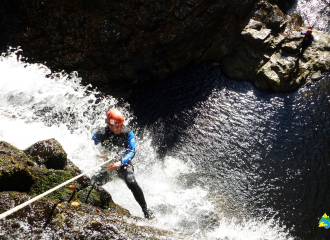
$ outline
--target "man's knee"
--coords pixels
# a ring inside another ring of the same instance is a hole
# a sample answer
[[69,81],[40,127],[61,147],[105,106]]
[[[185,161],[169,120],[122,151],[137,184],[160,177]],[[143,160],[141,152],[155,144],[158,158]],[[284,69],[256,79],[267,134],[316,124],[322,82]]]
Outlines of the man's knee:
[[127,184],[127,185],[131,185],[136,184],[136,182],[135,177],[133,173],[128,173],[126,176],[125,180]]

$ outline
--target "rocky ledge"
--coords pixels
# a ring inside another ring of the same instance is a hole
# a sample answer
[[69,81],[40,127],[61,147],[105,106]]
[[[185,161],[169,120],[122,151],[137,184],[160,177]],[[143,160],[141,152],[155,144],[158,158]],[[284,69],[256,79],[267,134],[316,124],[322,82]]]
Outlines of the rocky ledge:
[[[170,232],[162,231],[149,227],[137,226],[129,220],[131,217],[129,211],[114,203],[109,193],[101,187],[92,186],[90,178],[84,175],[71,184],[76,188],[65,186],[0,220],[0,239],[41,239],[45,238],[61,239],[157,239],[161,236],[172,237]],[[54,138],[36,143],[23,151],[6,142],[0,142],[0,214],[5,212],[62,183],[82,173],[67,157],[67,155],[60,144]]]
[[229,56],[222,59],[224,70],[229,77],[240,80],[247,80],[251,81],[258,87],[266,91],[285,92],[295,90],[304,83],[319,79],[324,72],[330,69],[330,36],[323,32],[313,28],[314,43],[301,55],[298,54],[298,46],[303,38],[302,31],[306,31],[308,27],[304,25],[301,17],[298,14],[284,15],[278,7],[265,2],[259,2],[248,23],[240,34],[239,41],[234,51]]

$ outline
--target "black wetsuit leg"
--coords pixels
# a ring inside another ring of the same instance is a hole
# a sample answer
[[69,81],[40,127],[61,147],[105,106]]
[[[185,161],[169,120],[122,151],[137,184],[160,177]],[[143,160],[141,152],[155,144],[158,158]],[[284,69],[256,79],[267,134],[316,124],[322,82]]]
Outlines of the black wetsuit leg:
[[[307,48],[308,47],[310,46],[307,42],[303,40],[299,45],[298,48],[300,51],[300,53],[298,54],[302,55]],[[300,49],[301,47],[301,51]]]
[[125,180],[125,182],[127,186],[131,191],[133,193],[134,197],[141,207],[144,212],[147,208],[147,206],[142,189],[140,187],[136,181],[134,173],[134,169],[132,165],[130,164],[125,164],[122,166],[117,170],[120,177]]

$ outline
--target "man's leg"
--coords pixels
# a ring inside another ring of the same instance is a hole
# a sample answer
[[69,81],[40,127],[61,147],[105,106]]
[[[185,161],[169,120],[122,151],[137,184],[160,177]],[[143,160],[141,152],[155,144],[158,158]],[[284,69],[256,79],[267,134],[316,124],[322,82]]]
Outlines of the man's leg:
[[136,181],[135,177],[134,172],[133,166],[129,164],[125,164],[124,166],[120,167],[119,171],[119,176],[124,179],[126,184],[133,194],[134,197],[141,207],[144,214],[147,219],[152,219],[154,218],[153,214],[147,207],[147,206],[142,189],[140,187]]

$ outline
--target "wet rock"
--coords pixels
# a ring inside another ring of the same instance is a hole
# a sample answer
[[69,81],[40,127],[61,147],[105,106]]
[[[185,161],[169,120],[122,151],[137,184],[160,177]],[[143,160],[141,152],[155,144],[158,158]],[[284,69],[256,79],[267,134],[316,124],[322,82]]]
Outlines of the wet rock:
[[[45,170],[43,171],[38,173],[37,177],[35,181],[31,187],[28,193],[33,196],[36,196],[45,192],[61,184],[62,183],[67,181],[75,176],[72,172],[68,171],[60,170]],[[54,192],[49,194],[47,197],[53,200],[61,202],[63,201],[67,201],[69,200],[71,195],[72,195],[72,191],[67,188],[68,187],[63,187],[62,189],[55,191]]]
[[[58,204],[46,198],[43,198],[10,215],[4,220],[0,220],[0,239],[39,239],[42,233],[42,238],[61,239],[140,239],[184,239],[184,234],[177,238],[173,233],[155,229],[151,227],[143,226],[138,226],[133,223],[129,223],[126,218],[123,218],[120,214],[116,214],[93,206],[89,204],[81,203],[77,206],[73,206],[69,203],[65,202]],[[32,198],[28,194],[17,192],[0,192],[0,213],[6,212],[12,208],[27,201]]]
[[54,169],[58,170],[60,169],[64,169],[67,163],[67,155],[60,143],[58,142],[54,139],[50,139],[48,140],[40,141],[34,144],[28,148],[24,151],[28,156],[40,165],[44,165],[49,169]]
[[[11,214],[4,220],[0,220],[0,239],[35,239],[40,238],[40,233],[50,238],[59,239],[65,238],[80,239],[102,238],[113,239],[148,239],[173,238],[173,234],[148,227],[137,226],[126,219],[131,216],[129,211],[114,203],[110,194],[103,187],[92,186],[89,176],[84,175],[73,182],[75,188],[62,187],[38,200]],[[0,214],[5,212],[37,196],[82,173],[70,160],[66,159],[67,165],[62,169],[45,168],[43,164],[44,159],[51,159],[56,156],[66,157],[66,153],[55,139],[35,143],[26,151],[29,155],[6,142],[0,142]],[[30,160],[29,156],[37,159],[38,164]]]
[[0,191],[20,191],[24,192],[29,190],[35,179],[32,173],[30,172],[29,167],[35,164],[26,156],[24,152],[20,150],[8,143],[1,141],[0,144]]
[[[83,173],[67,158],[67,155],[60,144],[54,139],[41,141],[34,144],[24,151],[20,150],[8,143],[4,142],[0,142],[0,187],[1,191],[11,191],[26,192],[33,197],[43,193]],[[76,189],[72,192],[68,187],[63,187],[47,195],[46,197],[57,202],[68,202],[76,200],[82,203],[87,203],[105,209],[109,209],[114,212],[119,212],[124,215],[131,215],[128,211],[115,204],[112,199],[110,194],[101,187],[95,186],[91,187],[91,182],[88,176],[83,175],[74,182]],[[49,169],[43,166],[56,166]],[[53,169],[59,166],[63,169]],[[31,161],[30,156],[36,163]]]

